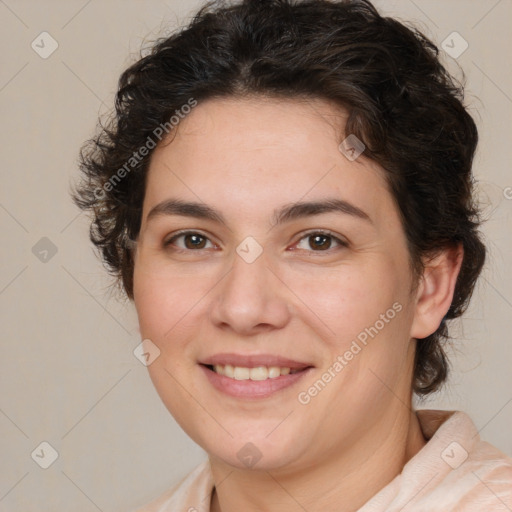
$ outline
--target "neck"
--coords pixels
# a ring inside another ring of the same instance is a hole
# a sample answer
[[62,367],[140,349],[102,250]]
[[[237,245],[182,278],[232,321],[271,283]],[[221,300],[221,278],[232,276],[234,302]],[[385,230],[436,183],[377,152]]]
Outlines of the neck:
[[350,449],[340,450],[316,464],[291,473],[281,469],[268,471],[244,470],[233,468],[217,458],[209,457],[214,479],[216,483],[211,503],[211,512],[233,512],[241,510],[252,512],[264,510],[268,512],[295,512],[299,510],[343,510],[343,512],[355,512],[402,471],[403,466],[426,444],[416,414],[407,410],[400,404],[402,410],[383,426],[381,422],[366,433],[364,437],[351,444]]

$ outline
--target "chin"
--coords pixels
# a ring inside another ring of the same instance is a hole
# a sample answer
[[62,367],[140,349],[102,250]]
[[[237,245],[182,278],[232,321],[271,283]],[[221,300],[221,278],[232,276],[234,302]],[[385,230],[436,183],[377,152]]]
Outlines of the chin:
[[196,440],[210,456],[221,460],[227,465],[241,470],[270,471],[292,467],[302,457],[305,447],[301,445],[304,441],[303,434],[294,435],[290,432],[283,431],[279,434],[275,432],[268,435],[276,426],[274,421],[272,427],[259,434],[248,435],[244,434],[236,435],[232,431],[233,437],[224,435],[221,444],[218,439]]

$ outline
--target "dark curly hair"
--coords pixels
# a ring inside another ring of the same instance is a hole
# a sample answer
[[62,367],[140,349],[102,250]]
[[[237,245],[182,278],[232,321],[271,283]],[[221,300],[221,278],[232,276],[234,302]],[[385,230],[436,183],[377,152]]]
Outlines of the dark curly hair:
[[98,135],[83,146],[80,155],[82,180],[72,193],[77,206],[94,214],[89,237],[99,250],[108,269],[117,277],[128,297],[133,298],[133,262],[130,240],[136,240],[140,228],[146,176],[152,151],[147,149],[157,126],[162,126],[185,105],[214,97],[239,97],[251,95],[278,98],[321,98],[334,102],[349,113],[344,133],[356,135],[366,146],[365,154],[383,167],[404,227],[414,277],[421,276],[427,258],[450,246],[463,245],[464,256],[451,307],[436,332],[417,343],[413,389],[420,396],[436,391],[447,378],[448,362],[442,345],[449,337],[446,321],[460,316],[466,308],[484,263],[486,250],[479,236],[480,215],[473,198],[472,162],[478,139],[475,123],[463,105],[463,86],[450,76],[439,60],[437,47],[421,33],[391,18],[381,16],[368,0],[329,1],[325,0],[244,0],[233,4],[217,1],[208,3],[197,13],[188,26],[154,43],[149,53],[123,72],[120,78],[113,116],[106,126],[100,126]]

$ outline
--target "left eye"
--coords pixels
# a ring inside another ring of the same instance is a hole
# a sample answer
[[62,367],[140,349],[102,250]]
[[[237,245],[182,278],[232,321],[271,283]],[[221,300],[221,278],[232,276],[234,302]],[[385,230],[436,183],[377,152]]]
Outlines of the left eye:
[[[303,249],[309,250],[309,248],[313,249],[316,252],[326,251],[332,248],[333,241],[339,246],[346,247],[347,243],[334,236],[329,233],[316,232],[314,233],[310,233],[302,238],[297,246],[298,248]],[[299,246],[304,243],[308,245],[308,247],[301,247]]]

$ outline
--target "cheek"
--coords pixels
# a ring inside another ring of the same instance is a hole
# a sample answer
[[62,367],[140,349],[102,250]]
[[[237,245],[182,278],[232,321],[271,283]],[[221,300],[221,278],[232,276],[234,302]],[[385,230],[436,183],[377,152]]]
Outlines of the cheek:
[[377,322],[392,308],[388,316],[396,316],[392,306],[398,301],[401,305],[404,300],[403,285],[404,279],[398,275],[392,265],[381,262],[373,261],[363,265],[348,265],[333,269],[320,269],[291,273],[283,279],[293,284],[293,291],[300,300],[302,311],[315,321],[319,328],[319,333],[325,333],[324,340],[340,349]]
[[195,315],[212,284],[206,276],[200,278],[196,275],[189,275],[178,272],[157,273],[149,271],[142,264],[135,267],[134,276],[134,301],[138,316],[142,336],[162,340],[170,338],[186,317]]
[[139,321],[141,335],[143,339],[150,339],[160,350],[159,356],[147,368],[153,384],[164,404],[182,427],[187,423],[187,419],[191,413],[189,392],[196,396],[201,395],[198,390],[193,391],[193,383],[186,386],[188,391],[184,391],[182,383],[188,382],[190,372],[195,365],[195,358],[189,346],[191,334],[197,332],[197,315],[204,315],[201,299],[209,289],[208,280],[186,276],[155,274],[150,272],[145,268],[136,266],[134,274],[134,301]]
[[151,377],[163,400],[172,411],[180,407],[180,400],[187,404],[187,396],[181,396],[180,386],[167,372],[171,372],[180,383],[189,379],[189,373],[196,370],[197,348],[197,341],[208,337],[209,295],[219,280],[212,273],[196,272],[192,275],[176,272],[166,275],[139,271],[134,274],[134,300],[139,322],[140,332],[143,339],[149,339],[160,349],[160,355],[148,368]]

